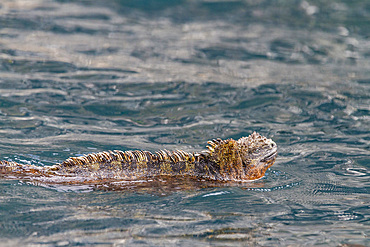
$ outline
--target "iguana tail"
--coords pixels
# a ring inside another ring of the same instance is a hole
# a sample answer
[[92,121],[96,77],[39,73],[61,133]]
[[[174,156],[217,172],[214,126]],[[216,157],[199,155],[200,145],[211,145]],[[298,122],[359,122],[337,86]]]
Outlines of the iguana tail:
[[54,170],[55,170],[54,166],[45,167],[26,164],[20,164],[16,162],[2,161],[0,161],[0,177],[7,178],[23,178],[44,177],[48,177],[54,174]]

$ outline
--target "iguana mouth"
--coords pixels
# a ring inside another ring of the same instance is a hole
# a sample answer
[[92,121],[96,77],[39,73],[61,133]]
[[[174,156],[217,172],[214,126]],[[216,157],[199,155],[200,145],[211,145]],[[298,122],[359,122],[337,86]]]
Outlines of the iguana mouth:
[[277,153],[277,148],[275,147],[274,149],[270,150],[268,154],[264,156],[264,158],[260,161],[265,162],[269,161],[275,159],[276,159]]
[[272,159],[276,158],[277,154],[277,151],[276,150],[270,154],[263,159],[263,161],[271,160]]

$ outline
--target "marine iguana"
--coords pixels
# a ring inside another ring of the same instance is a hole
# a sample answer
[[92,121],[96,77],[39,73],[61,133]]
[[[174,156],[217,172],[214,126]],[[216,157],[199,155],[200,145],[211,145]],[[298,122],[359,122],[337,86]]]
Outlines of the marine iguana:
[[243,137],[238,140],[228,139],[227,140],[215,139],[208,141],[208,150],[198,153],[190,153],[179,150],[172,151],[162,150],[152,153],[148,151],[113,151],[93,153],[77,157],[71,157],[60,164],[49,166],[38,166],[26,164],[21,164],[11,161],[0,161],[0,177],[11,179],[20,179],[24,178],[33,180],[43,178],[58,178],[57,181],[69,181],[73,184],[80,184],[89,183],[89,181],[99,181],[102,183],[109,181],[130,180],[148,178],[159,176],[185,176],[217,181],[237,181],[254,180],[263,177],[267,169],[274,164],[277,154],[277,145],[273,141],[255,132],[247,137]]

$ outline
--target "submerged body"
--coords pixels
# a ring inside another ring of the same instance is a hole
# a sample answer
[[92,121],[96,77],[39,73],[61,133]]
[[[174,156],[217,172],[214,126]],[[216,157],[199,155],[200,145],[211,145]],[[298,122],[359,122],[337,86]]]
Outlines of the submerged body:
[[94,153],[83,156],[69,158],[61,164],[43,167],[16,163],[17,162],[0,161],[0,177],[13,178],[26,178],[31,179],[40,178],[59,178],[62,180],[70,180],[71,178],[78,177],[78,183],[82,183],[90,181],[121,180],[128,180],[148,178],[158,176],[185,176],[220,181],[237,181],[254,180],[263,177],[266,171],[275,161],[277,154],[277,146],[273,141],[254,132],[251,136],[241,138],[237,141],[232,139],[223,140],[217,139],[208,142],[208,150],[200,153],[190,153],[179,150],[173,151],[161,150],[157,152],[153,153],[146,151],[114,151]]

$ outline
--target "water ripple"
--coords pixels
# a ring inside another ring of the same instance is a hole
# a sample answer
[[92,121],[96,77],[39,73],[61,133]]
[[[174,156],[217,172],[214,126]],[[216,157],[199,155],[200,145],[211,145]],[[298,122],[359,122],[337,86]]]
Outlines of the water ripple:
[[154,151],[159,149],[197,151],[204,149],[207,140],[218,137],[236,139],[256,131],[272,138],[278,145],[279,158],[262,179],[248,183],[224,185],[181,179],[174,181],[114,181],[111,185],[91,186],[74,186],[36,181],[0,180],[0,236],[2,243],[9,246],[28,245],[147,245],[278,246],[321,245],[326,246],[369,245],[369,119],[370,111],[369,56],[369,10],[367,1],[347,2],[302,1],[289,4],[283,1],[112,1],[6,0],[1,2],[0,14],[0,147],[3,159],[38,165],[51,165],[62,161],[68,157],[97,151],[139,149]]

